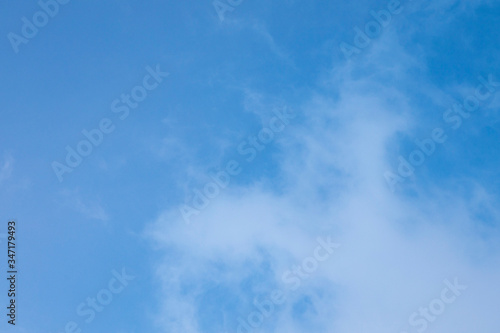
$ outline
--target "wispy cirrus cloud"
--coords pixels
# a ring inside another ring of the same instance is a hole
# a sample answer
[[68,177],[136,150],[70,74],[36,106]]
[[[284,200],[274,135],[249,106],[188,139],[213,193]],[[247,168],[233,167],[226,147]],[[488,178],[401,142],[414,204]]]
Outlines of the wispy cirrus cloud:
[[14,158],[10,155],[6,154],[4,159],[2,163],[0,165],[0,183],[3,182],[11,177],[14,165]]
[[64,206],[74,210],[81,214],[86,218],[91,219],[98,220],[103,222],[107,222],[109,220],[109,216],[101,203],[101,200],[96,198],[92,199],[84,198],[79,189],[75,189],[71,190],[65,189],[60,192],[61,201],[59,202]]

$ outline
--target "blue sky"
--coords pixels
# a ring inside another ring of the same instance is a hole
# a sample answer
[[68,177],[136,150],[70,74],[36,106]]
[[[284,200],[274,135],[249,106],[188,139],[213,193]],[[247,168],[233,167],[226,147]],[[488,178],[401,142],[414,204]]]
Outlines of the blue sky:
[[[497,332],[500,323],[496,311],[500,306],[499,189],[500,136],[499,3],[491,0],[385,1],[260,1],[220,0],[218,10],[211,1],[70,1],[66,4],[44,1],[1,3],[0,27],[4,37],[0,44],[2,97],[0,132],[0,234],[7,232],[7,220],[17,220],[19,270],[16,327],[7,324],[3,309],[0,331],[29,333],[94,332],[138,333],[147,332],[330,332]],[[114,296],[93,318],[78,313],[77,307],[100,294]],[[81,131],[96,132],[90,153],[73,167],[66,162],[68,151],[90,142]],[[33,37],[25,36],[35,17],[48,19]],[[427,319],[419,309],[445,304]],[[467,288],[459,291],[449,287],[456,279]],[[124,269],[129,280],[116,290]],[[381,28],[375,35],[364,29],[371,24]],[[52,15],[37,14],[47,3]],[[277,292],[283,292],[284,302],[273,302]],[[329,252],[328,240],[340,246]],[[4,254],[0,266],[4,273],[7,258]],[[58,175],[54,163],[67,170]],[[358,52],[345,53],[345,44]],[[9,301],[2,290],[2,305]]]

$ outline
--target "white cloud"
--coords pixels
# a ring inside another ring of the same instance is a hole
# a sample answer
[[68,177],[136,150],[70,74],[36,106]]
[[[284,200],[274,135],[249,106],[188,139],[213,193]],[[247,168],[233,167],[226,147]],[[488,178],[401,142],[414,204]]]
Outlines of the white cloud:
[[[424,190],[416,181],[412,188],[414,195],[392,194],[382,177],[388,166],[387,147],[399,132],[412,130],[417,119],[408,116],[415,106],[409,105],[408,88],[401,83],[411,81],[407,70],[421,65],[412,57],[392,46],[390,57],[381,46],[392,41],[383,38],[357,66],[350,64],[335,70],[325,82],[338,92],[338,100],[317,94],[301,107],[304,123],[287,132],[287,139],[282,141],[281,177],[274,184],[258,183],[247,188],[234,187],[217,198],[188,227],[183,221],[176,207],[163,212],[146,232],[166,254],[156,273],[163,286],[161,308],[158,314],[158,324],[166,331],[207,332],[202,316],[209,308],[202,300],[214,285],[224,288],[229,296],[241,300],[233,308],[217,302],[210,306],[221,307],[212,321],[226,324],[217,331],[236,332],[235,317],[248,315],[253,297],[264,295],[275,287],[287,289],[280,276],[291,265],[301,262],[314,248],[316,237],[329,235],[342,246],[335,258],[320,269],[259,329],[263,332],[303,332],[297,317],[299,312],[314,332],[416,332],[417,327],[409,325],[408,316],[439,296],[445,279],[452,281],[456,276],[468,289],[428,326],[427,332],[475,332],[496,333],[500,320],[494,312],[500,305],[500,289],[496,287],[500,274],[497,228],[485,226],[475,212],[486,209],[496,219],[499,213],[496,198],[477,182],[467,180],[466,184],[473,187],[472,200],[467,193],[444,187]],[[307,296],[311,300],[310,310],[297,311],[300,300]],[[423,82],[412,82],[412,86],[427,92],[433,88]],[[359,76],[359,67],[371,74]],[[432,98],[440,99],[437,91]],[[266,270],[257,270],[265,264]],[[483,237],[486,227],[488,238]]]

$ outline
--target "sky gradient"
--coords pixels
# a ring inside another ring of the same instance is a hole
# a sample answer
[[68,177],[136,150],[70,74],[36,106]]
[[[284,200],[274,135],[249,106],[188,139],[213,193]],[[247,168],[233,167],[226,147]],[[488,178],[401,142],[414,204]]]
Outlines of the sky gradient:
[[[18,305],[15,328],[6,323],[7,282],[0,283],[1,332],[40,333],[86,332],[143,333],[234,333],[265,332],[365,333],[462,332],[498,333],[500,300],[500,208],[500,73],[499,58],[500,3],[492,0],[310,1],[286,0],[275,2],[235,0],[205,1],[43,1],[0,3],[2,101],[0,131],[0,247],[6,249],[7,221],[17,221]],[[0,269],[6,276],[7,250],[1,250]]]

